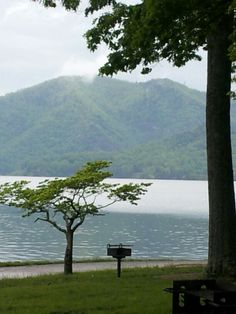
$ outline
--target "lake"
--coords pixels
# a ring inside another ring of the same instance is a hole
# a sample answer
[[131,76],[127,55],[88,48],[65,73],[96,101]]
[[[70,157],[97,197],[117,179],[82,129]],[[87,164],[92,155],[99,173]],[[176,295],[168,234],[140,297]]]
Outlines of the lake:
[[[207,258],[208,224],[208,213],[207,182],[203,181],[156,180],[111,179],[107,181],[124,183],[131,182],[151,182],[148,192],[142,199],[136,207],[126,204],[113,205],[104,216],[88,217],[75,234],[74,251],[74,259],[106,257],[106,244],[116,244],[123,243],[132,246],[132,258],[161,258],[198,260]],[[21,218],[21,210],[0,206],[0,214],[0,261],[47,260],[62,260],[64,255],[65,243],[64,235],[49,225],[43,222],[34,223],[34,217]],[[0,177],[0,183],[21,180],[21,177]],[[30,177],[23,178],[30,181],[34,185],[46,178]]]

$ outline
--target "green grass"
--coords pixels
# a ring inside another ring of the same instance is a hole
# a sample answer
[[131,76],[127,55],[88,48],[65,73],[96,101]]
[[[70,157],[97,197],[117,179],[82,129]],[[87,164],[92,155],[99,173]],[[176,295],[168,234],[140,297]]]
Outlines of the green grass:
[[171,314],[171,295],[162,291],[163,289],[172,285],[172,279],[191,278],[200,278],[204,276],[202,267],[170,267],[162,268],[154,267],[156,268],[133,269],[122,270],[121,278],[117,278],[115,270],[105,271],[99,271],[83,273],[77,273],[69,276],[59,275],[50,275],[31,278],[19,279],[6,279],[0,280],[0,314],[6,314],[96,314],[116,313],[129,314],[139,313],[152,314]]

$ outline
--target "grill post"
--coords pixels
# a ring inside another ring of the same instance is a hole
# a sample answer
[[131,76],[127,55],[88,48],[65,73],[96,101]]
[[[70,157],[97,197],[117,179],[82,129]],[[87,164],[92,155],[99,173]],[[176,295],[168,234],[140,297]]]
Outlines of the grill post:
[[117,277],[120,278],[121,274],[121,260],[127,256],[131,256],[131,250],[130,245],[126,245],[124,246],[121,242],[119,245],[115,245],[107,244],[107,255],[117,259]]

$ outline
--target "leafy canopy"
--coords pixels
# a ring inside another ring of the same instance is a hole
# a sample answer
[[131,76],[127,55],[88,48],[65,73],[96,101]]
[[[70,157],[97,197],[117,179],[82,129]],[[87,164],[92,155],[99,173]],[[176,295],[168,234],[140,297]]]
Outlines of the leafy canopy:
[[[117,202],[126,201],[134,205],[136,205],[141,195],[145,194],[147,186],[151,185],[146,183],[136,184],[131,183],[121,185],[104,182],[105,179],[111,177],[111,173],[105,169],[110,166],[110,162],[104,161],[98,161],[87,163],[84,167],[77,171],[73,176],[63,179],[46,180],[42,182],[35,188],[29,187],[29,182],[25,181],[21,181],[12,183],[7,183],[0,186],[0,204],[17,207],[25,210],[23,216],[29,216],[33,214],[39,214],[36,220],[40,220],[48,222],[60,231],[66,233],[68,229],[74,231],[84,222],[86,215],[101,215],[100,210]],[[106,200],[103,199],[106,194]]]
[[[92,14],[96,11],[102,10],[100,17],[93,20],[94,27],[86,33],[88,48],[93,52],[103,42],[107,45],[110,51],[107,62],[100,70],[100,74],[111,75],[120,71],[126,72],[135,69],[140,63],[142,66],[142,73],[146,74],[151,71],[150,64],[166,59],[178,67],[183,65],[188,61],[193,59],[200,60],[201,58],[198,52],[199,47],[207,48],[207,38],[221,18],[222,14],[227,14],[232,16],[236,5],[236,0],[177,0],[147,0],[137,1],[137,4],[127,5],[121,1],[111,0],[90,0],[85,11],[86,15]],[[54,7],[60,3],[68,10],[77,10],[80,4],[80,0],[40,0],[44,5]],[[233,60],[235,60],[235,48],[233,44],[230,49]]]

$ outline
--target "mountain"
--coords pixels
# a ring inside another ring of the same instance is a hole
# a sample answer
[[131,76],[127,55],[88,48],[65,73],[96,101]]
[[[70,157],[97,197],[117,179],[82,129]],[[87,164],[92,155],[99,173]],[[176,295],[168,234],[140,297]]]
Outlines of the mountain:
[[[113,161],[112,171],[116,177],[173,178],[202,179],[206,177],[205,139],[204,130],[205,102],[205,94],[169,80],[165,79],[152,80],[144,83],[134,83],[108,78],[97,77],[93,82],[86,81],[80,77],[60,77],[26,89],[0,97],[0,174],[5,175],[20,175],[65,176],[71,174],[84,163],[89,160],[104,159]],[[236,132],[236,114],[235,109],[232,116],[233,131]]]

